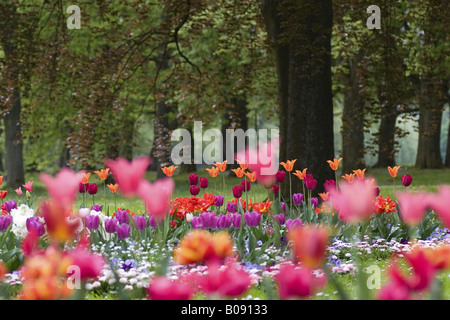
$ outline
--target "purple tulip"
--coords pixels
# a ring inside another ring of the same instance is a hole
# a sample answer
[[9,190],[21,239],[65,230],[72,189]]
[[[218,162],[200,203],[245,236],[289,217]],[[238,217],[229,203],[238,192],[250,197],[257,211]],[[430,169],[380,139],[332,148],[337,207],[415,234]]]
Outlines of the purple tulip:
[[255,211],[251,212],[246,212],[244,215],[244,219],[247,225],[251,227],[257,226],[260,224],[261,218],[261,213],[257,212],[258,211]]
[[223,206],[224,198],[222,195],[217,195],[215,196],[215,200],[214,204],[215,206],[219,207]]
[[201,177],[199,180],[199,184],[200,188],[204,189],[208,187],[209,183],[208,184],[208,179],[205,177]]
[[155,228],[158,224],[155,218],[151,215],[150,215],[148,219],[149,225],[150,227]]
[[118,238],[122,240],[128,238],[130,235],[130,226],[127,224],[117,224],[116,226],[116,230]]
[[294,228],[301,227],[302,225],[302,220],[300,219],[288,219],[286,222],[286,228],[288,232],[290,231]]
[[317,208],[318,206],[318,198],[316,197],[311,197],[310,202],[311,200],[311,206],[312,204],[313,208]]
[[251,181],[247,180],[242,180],[240,184],[241,187],[244,192],[246,192],[250,191],[251,187]]
[[230,227],[232,222],[232,215],[228,214],[222,214],[217,217],[218,218],[218,222],[217,225],[219,228],[226,229]]
[[213,229],[217,227],[217,222],[216,217],[214,212],[209,212],[205,211],[207,212],[202,212],[200,215],[201,221],[202,219],[202,224],[203,228],[211,228]]
[[293,204],[296,205],[301,205],[303,201],[304,197],[305,196],[301,193],[294,193],[292,196]]
[[127,224],[129,221],[129,215],[127,211],[125,210],[118,210],[115,214],[116,219],[117,219],[119,224]]
[[280,225],[284,224],[285,222],[285,218],[284,214],[276,214],[272,216],[276,222]]
[[278,171],[275,175],[275,181],[278,183],[282,183],[284,181],[286,173],[285,171]]
[[85,218],[86,223],[86,227],[91,230],[95,230],[98,229],[100,220],[98,215],[89,215]]
[[97,212],[101,212],[102,208],[101,206],[97,204],[98,205],[95,205],[91,206],[91,212],[92,210]]
[[241,224],[241,214],[237,214],[236,213],[232,214],[232,223],[235,228],[240,228]]
[[192,196],[194,196],[198,195],[200,191],[200,187],[199,187],[196,185],[191,185],[190,188],[190,192]]
[[410,175],[404,175],[401,177],[401,181],[403,185],[403,186],[407,187],[411,185],[412,181],[412,176]]
[[192,187],[192,185],[197,185],[198,183],[198,175],[194,173],[193,173],[191,174],[190,174],[188,178],[189,182],[189,183]]
[[87,192],[91,195],[95,195],[97,192],[97,184],[95,183],[91,183],[93,184],[90,184],[87,190]]
[[197,216],[195,216],[191,219],[191,223],[194,229],[202,229],[203,227],[202,221],[201,217]]
[[11,200],[9,201],[5,201],[3,204],[5,212],[6,210],[9,214],[10,213],[12,209],[17,209],[17,204],[15,200]]
[[8,228],[12,222],[13,218],[12,216],[8,215],[3,215],[5,216],[0,216],[0,231],[4,231],[4,230],[8,229]]
[[45,232],[45,228],[43,223],[39,220],[39,217],[35,216],[31,217],[26,220],[26,227],[29,233],[30,232],[34,232],[38,237],[42,236]]
[[232,202],[228,202],[227,205],[227,211],[231,213],[236,213],[238,209],[238,207],[237,203]]
[[132,219],[133,226],[138,230],[144,230],[146,227],[146,220],[144,216],[133,216]]
[[232,191],[234,197],[236,198],[240,198],[242,196],[243,190],[241,186],[239,185],[237,186],[233,186]]
[[116,230],[116,226],[118,223],[116,219],[110,218],[111,219],[106,219],[104,223],[105,225],[105,231],[109,233],[114,233]]
[[280,203],[283,213],[286,213],[286,206],[284,202],[280,202]]

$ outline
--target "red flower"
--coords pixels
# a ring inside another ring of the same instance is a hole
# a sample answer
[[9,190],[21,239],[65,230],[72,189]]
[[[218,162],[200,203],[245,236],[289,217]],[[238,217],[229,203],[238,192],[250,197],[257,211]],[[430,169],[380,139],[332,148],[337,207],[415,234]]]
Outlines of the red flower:
[[7,191],[3,190],[1,190],[0,193],[0,199],[4,199],[7,195]]
[[383,196],[379,196],[375,201],[375,212],[378,214],[384,213],[397,212],[396,208],[395,210],[397,204],[392,199],[391,200],[389,195],[385,198]]

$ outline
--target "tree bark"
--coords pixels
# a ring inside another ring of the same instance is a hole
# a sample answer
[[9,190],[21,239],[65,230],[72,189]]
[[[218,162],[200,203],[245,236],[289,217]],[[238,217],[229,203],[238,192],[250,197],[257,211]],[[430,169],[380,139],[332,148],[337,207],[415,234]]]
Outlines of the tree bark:
[[343,150],[342,171],[344,173],[349,173],[356,169],[361,169],[365,168],[364,149],[364,100],[360,93],[360,82],[358,72],[358,68],[359,58],[353,58],[349,63],[349,73],[347,79],[345,79],[344,104],[342,120],[342,146]]
[[442,116],[443,108],[446,102],[445,95],[445,86],[443,86],[441,81],[437,81],[429,78],[425,78],[420,82],[419,105],[420,114],[419,123],[419,140],[415,167],[422,168],[439,169],[443,167],[443,163],[440,149],[441,127]]
[[[277,6],[274,1],[264,1],[263,11],[271,38],[278,41],[275,45],[276,51],[278,75],[282,77],[279,81],[280,97],[280,133],[282,146],[284,154],[280,152],[280,159],[298,160],[294,168],[308,168],[308,172],[313,174],[318,183],[315,192],[322,192],[324,181],[334,179],[334,174],[330,169],[326,161],[334,157],[333,106],[331,84],[331,56],[332,0],[314,1],[310,0],[300,1],[285,0]],[[301,180],[294,178],[292,190],[299,192],[302,188]],[[278,11],[268,13],[269,9]],[[281,61],[287,57],[290,59]]]

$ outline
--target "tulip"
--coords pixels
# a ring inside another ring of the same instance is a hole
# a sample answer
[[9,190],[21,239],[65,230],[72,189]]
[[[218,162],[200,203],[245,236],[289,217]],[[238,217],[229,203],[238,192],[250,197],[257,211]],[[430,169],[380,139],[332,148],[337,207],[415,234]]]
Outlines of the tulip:
[[240,228],[241,224],[241,220],[242,218],[241,214],[232,214],[232,219],[233,227],[236,228]]
[[169,177],[173,176],[174,172],[178,167],[179,166],[175,166],[171,165],[171,166],[161,168],[161,169],[165,175]]
[[293,244],[293,253],[296,260],[305,266],[312,269],[316,269],[321,267],[325,258],[326,249],[328,245],[329,231],[324,227],[303,227],[299,228],[293,228],[288,232],[288,236]]
[[231,171],[235,173],[238,178],[240,178],[244,176],[245,172],[242,168],[238,167],[240,168],[235,169],[231,169]]
[[144,201],[146,208],[151,215],[160,220],[168,213],[170,205],[170,199],[172,195],[175,185],[174,180],[170,178],[165,178],[163,179],[159,179],[153,183],[146,180],[142,181],[138,191],[139,197]]
[[276,222],[280,225],[283,225],[285,222],[285,218],[284,214],[276,214],[272,216]]
[[198,183],[198,175],[194,173],[193,173],[191,174],[190,174],[188,178],[189,182],[189,183],[192,187],[192,185],[197,185]]
[[81,246],[79,246],[69,253],[74,265],[78,267],[80,272],[79,274],[80,280],[93,279],[99,277],[102,273],[103,268],[106,263],[105,257],[92,253],[87,249]]
[[242,180],[240,184],[241,187],[244,192],[246,192],[250,191],[251,187],[251,182],[248,180]]
[[277,184],[273,185],[271,189],[270,190],[271,193],[275,194],[279,194],[279,185],[275,185]]
[[204,189],[208,187],[208,179],[205,177],[201,177],[199,180],[199,184],[200,188]]
[[76,199],[77,192],[79,184],[79,176],[68,168],[62,168],[57,174],[55,178],[45,173],[41,173],[39,177],[46,187],[49,194],[53,201],[63,208],[71,208],[73,203]]
[[302,227],[302,220],[300,219],[287,219],[286,224],[286,228],[288,232],[293,231],[291,230],[298,227]]
[[293,204],[296,205],[301,205],[303,201],[304,196],[303,195],[302,193],[294,193],[292,196]]
[[227,211],[231,213],[236,213],[238,209],[238,205],[237,204],[232,202],[228,202],[227,205]]
[[354,181],[355,174],[353,173],[351,174],[346,174],[343,176],[341,177],[344,179],[349,183],[353,183]]
[[280,202],[280,205],[282,209],[283,213],[286,213],[286,204],[284,202]]
[[158,223],[154,217],[153,216],[149,216],[148,218],[149,226],[153,228],[155,228],[158,224]]
[[5,216],[0,216],[0,231],[5,231],[10,225],[12,223],[13,217],[9,215],[3,215]]
[[317,208],[318,206],[318,199],[317,197],[313,197],[309,200],[311,201],[311,206],[312,204],[313,208]]
[[403,185],[403,186],[407,187],[411,185],[412,181],[412,176],[410,175],[404,175],[401,177],[401,181]]
[[196,185],[191,185],[189,191],[190,189],[190,193],[193,197],[194,196],[198,195],[200,191],[200,187],[199,187]]
[[298,160],[296,159],[292,160],[288,160],[285,162],[280,162],[280,163],[284,168],[285,170],[289,172],[293,170],[293,167],[295,163]]
[[303,169],[302,171],[298,170],[294,171],[296,172],[292,174],[296,176],[301,180],[304,180],[305,174],[306,176],[307,168]]
[[89,185],[90,184],[84,184],[80,182],[78,187],[79,193],[84,193],[88,191]]
[[90,213],[91,210],[88,208],[80,208],[78,211],[78,215],[83,218],[87,217]]
[[327,280],[326,276],[317,277],[313,274],[311,269],[305,268],[299,268],[291,265],[285,264],[281,268],[279,273],[275,277],[278,287],[280,297],[285,300],[293,298],[298,297],[302,298],[311,296],[316,290],[320,288],[325,286]]
[[326,180],[324,184],[324,187],[327,192],[331,192],[329,191],[336,189],[336,181],[334,180]]
[[106,165],[110,168],[113,175],[115,179],[118,184],[122,194],[126,197],[131,197],[137,194],[146,171],[152,160],[148,157],[141,157],[139,158],[134,158],[131,162],[124,158],[120,158],[116,160],[107,160]]
[[114,233],[116,230],[116,226],[118,223],[116,219],[110,218],[111,219],[106,219],[104,223],[105,225],[105,231],[109,233]]
[[180,280],[175,281],[161,276],[153,278],[147,290],[149,295],[149,298],[153,300],[189,300],[194,293],[194,291],[191,286],[180,281]]
[[202,212],[200,215],[200,216],[202,223],[203,228],[209,228],[213,229],[217,227],[217,222],[216,217],[214,212]]
[[19,188],[15,189],[15,192],[18,193],[16,194],[20,196],[23,195],[23,191],[22,191],[21,187],[17,187]]
[[425,215],[427,209],[429,205],[431,205],[430,198],[427,194],[423,192],[419,192],[415,194],[408,191],[404,192],[399,192],[396,194],[399,206],[399,213],[400,217],[407,225],[412,226],[416,226],[421,222]]
[[278,183],[282,183],[284,181],[286,173],[286,171],[278,171],[275,175],[275,181]]
[[86,218],[86,227],[91,230],[97,230],[99,226],[100,220],[98,215],[88,215]]
[[22,186],[27,190],[27,191],[31,193],[33,189],[33,181],[28,181],[27,183]]
[[95,195],[97,192],[97,184],[95,183],[93,183],[89,185],[87,192],[91,195]]
[[306,180],[303,181],[305,181],[305,185],[308,190],[312,190],[316,188],[317,184],[317,180],[315,179],[310,179]]
[[130,226],[126,224],[117,224],[116,226],[116,230],[118,238],[122,240],[128,238],[130,235]]
[[197,216],[194,216],[193,218],[192,216],[191,223],[194,229],[202,229],[203,227],[203,225],[201,217]]
[[214,196],[215,199],[214,204],[216,207],[220,207],[223,206],[224,198],[222,195],[218,195]]
[[342,160],[342,158],[337,159],[335,158],[334,157],[333,161],[329,160],[327,160],[327,162],[332,170],[334,171],[338,170],[339,164]]
[[439,188],[437,193],[433,195],[430,195],[427,197],[429,206],[434,210],[440,220],[441,220],[445,227],[450,228],[450,207],[448,203],[450,198],[450,186],[445,185],[441,185]]
[[127,224],[129,221],[129,215],[127,211],[125,210],[117,210],[119,211],[115,212],[115,217],[118,221],[119,224]]
[[261,219],[262,214],[256,211],[252,211],[254,212],[246,212],[244,215],[244,219],[246,223],[249,227],[259,226]]
[[26,227],[28,232],[34,232],[38,237],[42,236],[45,232],[45,228],[43,223],[39,220],[39,217],[35,216],[31,217],[26,220]]
[[12,209],[17,209],[17,204],[15,200],[9,200],[11,201],[6,201],[2,204],[1,208],[7,212],[10,213]]
[[217,177],[220,171],[219,168],[215,167],[211,167],[213,168],[206,168],[206,170],[210,175],[210,176],[214,178],[215,177]]
[[234,264],[228,264],[222,269],[217,263],[210,263],[208,266],[208,273],[200,278],[198,280],[199,288],[208,295],[217,295],[221,297],[237,297],[244,293],[249,287],[251,283],[251,279],[248,273],[247,273],[241,268]]
[[132,219],[133,226],[138,230],[144,230],[146,227],[146,220],[144,216],[133,216]]
[[398,171],[400,168],[400,166],[394,166],[392,169],[389,165],[388,168],[388,170],[390,175],[394,178],[397,177]]
[[364,180],[365,173],[366,169],[360,170],[362,169],[356,169],[358,170],[353,170],[353,172],[356,176],[358,179],[359,180]]
[[232,222],[232,218],[233,218],[231,214],[222,214],[218,216],[218,219],[217,226],[222,229],[226,229],[230,227]]
[[91,211],[101,212],[102,208],[100,205],[95,205],[91,206]]
[[214,163],[214,167],[215,166],[221,171],[219,172],[224,172],[226,169],[227,161],[225,160],[224,162],[220,163],[221,162]]
[[239,198],[241,198],[243,191],[242,187],[240,186],[235,186],[232,188],[233,196],[238,199]]
[[107,186],[110,190],[112,193],[116,193],[118,189],[119,185],[117,184],[108,184]]
[[96,174],[97,174],[102,181],[106,180],[110,169],[108,168],[105,169],[101,169],[93,172]]

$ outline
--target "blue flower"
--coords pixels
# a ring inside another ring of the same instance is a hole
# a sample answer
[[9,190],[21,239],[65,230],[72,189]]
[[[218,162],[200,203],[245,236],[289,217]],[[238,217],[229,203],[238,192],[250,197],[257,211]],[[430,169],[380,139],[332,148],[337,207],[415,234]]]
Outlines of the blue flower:
[[127,259],[127,261],[126,259],[122,265],[122,268],[126,271],[127,271],[132,268],[135,268],[137,266],[137,262],[135,260],[131,259]]

